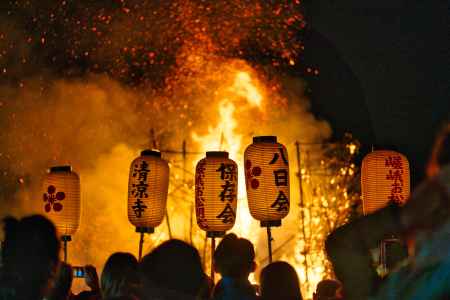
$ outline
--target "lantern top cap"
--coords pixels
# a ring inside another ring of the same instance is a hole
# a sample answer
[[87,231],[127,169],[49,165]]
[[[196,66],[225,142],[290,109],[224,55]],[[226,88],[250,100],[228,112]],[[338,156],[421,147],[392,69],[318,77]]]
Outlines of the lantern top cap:
[[253,142],[256,143],[277,143],[277,137],[275,136],[256,136],[254,137],[253,138]]
[[65,165],[61,166],[55,166],[50,168],[50,172],[70,172],[72,171],[72,167],[69,165]]
[[141,156],[148,156],[161,157],[161,152],[160,152],[156,150],[151,150],[147,149],[142,151],[141,152]]
[[206,153],[206,157],[211,158],[209,157],[223,158],[227,158],[229,157],[229,153],[225,151],[207,151]]

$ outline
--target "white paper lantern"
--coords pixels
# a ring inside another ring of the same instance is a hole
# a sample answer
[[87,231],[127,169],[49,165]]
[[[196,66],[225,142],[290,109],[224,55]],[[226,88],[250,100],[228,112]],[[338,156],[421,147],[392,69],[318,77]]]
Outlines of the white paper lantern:
[[278,143],[276,136],[261,136],[253,138],[253,143],[247,147],[244,155],[246,187],[247,193],[248,203],[251,215],[256,219],[260,221],[262,226],[277,226],[281,225],[281,220],[288,215],[290,207],[289,161],[287,151],[284,145]]
[[128,217],[130,222],[136,227],[138,232],[153,232],[154,228],[161,224],[166,212],[166,204],[168,192],[169,178],[169,167],[167,162],[161,158],[161,152],[150,150],[144,150],[139,157],[134,160],[131,164],[129,177],[128,196]]
[[394,151],[382,150],[377,150],[366,155],[362,162],[361,175],[361,185],[363,205],[363,213],[366,215],[374,212],[379,209],[384,207],[391,202],[395,202],[399,205],[403,205],[409,197],[410,193],[410,178],[409,163],[407,159],[404,155]]
[[197,222],[200,228],[208,232],[211,237],[223,235],[226,231],[231,229],[235,222],[237,206],[238,182],[238,168],[236,163],[232,160],[228,158],[228,152],[215,151],[213,152],[206,152],[206,157],[201,160],[197,163],[195,177],[195,189],[196,211]]
[[52,220],[57,228],[60,235],[65,236],[72,236],[77,230],[79,225],[81,208],[80,197],[80,180],[78,175],[72,171],[71,166],[57,166],[51,168],[48,174],[45,176],[43,188],[43,214],[51,220]]

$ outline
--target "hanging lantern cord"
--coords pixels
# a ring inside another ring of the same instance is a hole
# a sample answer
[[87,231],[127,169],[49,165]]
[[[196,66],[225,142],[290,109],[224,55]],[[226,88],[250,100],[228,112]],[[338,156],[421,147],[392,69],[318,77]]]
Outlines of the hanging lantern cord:
[[71,241],[71,236],[67,235],[63,235],[61,238],[63,242],[64,259],[64,262],[67,263],[68,253],[67,245],[68,241]]
[[269,264],[272,263],[272,242],[271,227],[269,226],[265,227],[267,228],[268,246],[269,262]]
[[216,245],[215,237],[212,237],[211,244],[211,279],[214,284],[215,282],[215,273],[214,268],[215,270],[214,261],[214,254]]

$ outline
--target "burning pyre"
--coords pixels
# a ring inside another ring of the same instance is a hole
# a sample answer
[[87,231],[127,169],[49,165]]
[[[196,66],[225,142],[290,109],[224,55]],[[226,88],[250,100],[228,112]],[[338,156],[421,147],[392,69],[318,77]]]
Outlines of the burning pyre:
[[274,257],[291,262],[298,270],[304,294],[310,296],[318,281],[333,274],[323,251],[323,242],[328,233],[346,220],[356,197],[353,186],[357,170],[352,161],[359,145],[350,139],[340,144],[324,144],[332,131],[327,123],[316,119],[310,112],[304,81],[283,74],[282,69],[301,64],[298,58],[303,46],[298,33],[305,25],[298,1],[279,1],[277,5],[269,1],[166,1],[120,1],[108,5],[99,3],[86,8],[74,1],[9,3],[0,22],[0,68],[1,72],[0,113],[5,130],[1,133],[0,164],[4,189],[0,194],[4,214],[26,214],[41,211],[41,203],[36,200],[42,174],[51,165],[70,163],[81,174],[83,210],[80,229],[70,246],[70,261],[76,265],[91,263],[101,267],[109,254],[115,251],[137,252],[138,237],[126,217],[127,180],[129,164],[142,148],[159,148],[170,163],[171,169],[167,218],[146,241],[146,251],[171,236],[192,242],[200,251],[207,268],[209,250],[204,233],[195,225],[193,171],[197,161],[209,150],[226,150],[239,166],[239,198],[236,224],[232,231],[253,241],[256,247],[258,264],[263,267],[267,262],[266,238],[258,223],[250,217],[246,201],[243,166],[243,151],[254,135],[276,135],[288,148],[291,165],[291,210],[282,227],[274,230]]

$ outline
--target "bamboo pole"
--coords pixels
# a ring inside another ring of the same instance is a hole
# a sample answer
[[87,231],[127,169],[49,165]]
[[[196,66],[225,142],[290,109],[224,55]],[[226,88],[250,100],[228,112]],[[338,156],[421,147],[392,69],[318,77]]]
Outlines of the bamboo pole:
[[[299,181],[299,185],[300,209],[301,215],[302,233],[305,244],[305,249],[307,249],[306,240],[307,239],[306,235],[305,224],[305,215],[304,208],[305,210],[304,201],[304,195],[302,183],[301,162],[301,153],[300,144],[298,141],[294,144],[296,145],[296,149],[297,165],[298,171],[297,176]],[[309,251],[305,251],[305,257],[304,262],[305,274],[306,282],[309,282],[309,274],[308,269],[307,252]]]

